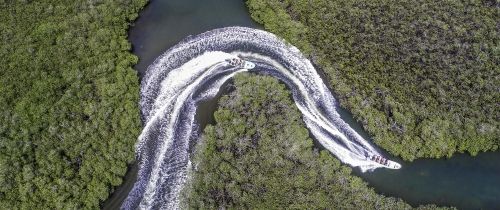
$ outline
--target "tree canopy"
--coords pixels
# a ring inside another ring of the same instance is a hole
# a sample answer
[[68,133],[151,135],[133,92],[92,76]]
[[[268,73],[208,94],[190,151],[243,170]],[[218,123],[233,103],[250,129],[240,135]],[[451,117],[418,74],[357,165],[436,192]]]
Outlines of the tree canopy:
[[129,22],[137,17],[137,12],[145,4],[145,0],[73,1],[50,0],[42,1],[22,1],[0,0],[0,38],[1,42],[0,51],[0,156],[0,209],[99,209],[99,203],[107,198],[113,187],[119,185],[129,163],[134,160],[134,144],[141,128],[138,106],[138,77],[132,67],[139,59],[130,53],[131,45],[126,39]]
[[253,18],[264,25],[266,29],[277,34],[298,47],[324,72],[342,106],[348,108],[369,133],[377,144],[394,154],[409,160],[421,157],[450,157],[453,153],[466,151],[474,155],[481,151],[497,150],[500,144],[499,122],[500,76],[499,30],[498,26],[500,2],[496,1],[483,1],[383,0],[246,0]]

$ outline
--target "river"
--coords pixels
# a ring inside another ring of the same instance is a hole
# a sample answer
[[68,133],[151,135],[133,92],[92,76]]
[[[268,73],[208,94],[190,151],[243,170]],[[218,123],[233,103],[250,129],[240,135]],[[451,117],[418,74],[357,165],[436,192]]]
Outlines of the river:
[[[398,161],[404,166],[399,170],[378,169],[373,172],[363,173],[357,169],[353,169],[353,174],[360,176],[379,193],[389,196],[399,197],[414,206],[431,203],[455,206],[462,209],[492,209],[500,207],[500,163],[500,152],[486,152],[474,157],[463,154],[457,154],[449,159],[420,159],[410,163],[388,155],[392,159]],[[189,35],[195,35],[212,29],[229,26],[244,26],[262,29],[263,28],[251,19],[243,1],[233,0],[152,0],[145,8],[129,31],[129,39],[133,45],[133,51],[140,59],[139,63],[135,66],[141,78],[149,65],[162,53]],[[137,174],[137,165],[133,164],[130,168],[123,183],[103,205],[103,209],[118,209],[135,182]],[[217,100],[205,102],[199,106],[196,118],[202,127],[208,123],[213,123],[212,115],[217,106]],[[346,110],[339,109],[342,119],[366,139],[370,139],[368,135]]]

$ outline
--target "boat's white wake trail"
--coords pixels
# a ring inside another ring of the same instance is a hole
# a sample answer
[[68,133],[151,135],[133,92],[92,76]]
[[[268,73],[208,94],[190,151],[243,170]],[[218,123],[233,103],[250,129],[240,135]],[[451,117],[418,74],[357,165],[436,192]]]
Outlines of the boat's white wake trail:
[[[150,66],[141,86],[141,109],[145,126],[136,146],[137,157],[140,162],[137,181],[122,207],[126,209],[175,209],[179,207],[179,193],[184,185],[190,163],[188,150],[191,141],[196,141],[193,137],[197,131],[194,120],[197,102],[214,97],[226,80],[240,72],[247,71],[271,75],[281,80],[291,89],[295,103],[301,112],[306,125],[317,140],[343,162],[364,171],[384,166],[379,152],[344,122],[336,111],[336,101],[310,62],[294,47],[287,44],[272,34],[260,30],[238,27],[231,27],[211,31],[186,40],[175,46],[163,54]],[[238,58],[255,63],[255,68],[250,70],[234,67],[226,61],[232,58]],[[386,166],[397,163],[390,161]]]

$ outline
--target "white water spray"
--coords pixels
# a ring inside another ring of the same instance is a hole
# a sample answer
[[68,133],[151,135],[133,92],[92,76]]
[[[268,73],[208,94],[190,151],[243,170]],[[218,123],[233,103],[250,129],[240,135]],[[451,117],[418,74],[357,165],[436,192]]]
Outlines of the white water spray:
[[215,97],[221,86],[234,75],[247,70],[229,65],[226,61],[232,58],[238,58],[255,63],[256,67],[249,71],[274,76],[282,81],[291,89],[295,103],[301,112],[306,125],[317,140],[341,161],[354,167],[360,167],[362,171],[370,170],[391,165],[396,168],[400,165],[389,160],[389,165],[380,164],[370,159],[376,156],[381,157],[378,151],[344,122],[336,111],[336,101],[310,62],[302,55],[298,49],[285,43],[274,35],[260,30],[238,27],[230,27],[210,31],[184,41],[173,47],[158,58],[149,68],[141,86],[141,109],[145,124],[136,146],[137,157],[139,161],[138,181],[121,207],[125,209],[177,209],[179,205],[179,195],[186,181],[187,172],[190,165],[188,149],[194,133],[196,132],[194,119],[197,102]]

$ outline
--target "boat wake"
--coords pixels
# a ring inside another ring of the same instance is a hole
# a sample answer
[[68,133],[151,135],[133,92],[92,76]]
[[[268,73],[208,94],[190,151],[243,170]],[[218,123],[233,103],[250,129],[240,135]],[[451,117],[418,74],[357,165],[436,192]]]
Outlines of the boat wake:
[[309,130],[318,141],[341,161],[354,167],[360,167],[362,171],[372,170],[379,167],[399,169],[400,164],[383,158],[379,152],[342,120],[336,110],[336,101],[310,62],[302,55],[298,49],[286,43],[272,34],[261,30],[239,27],[230,27],[210,31],[183,41],[164,53],[149,67],[141,86],[141,98],[140,105],[145,126],[136,146],[136,150],[139,167],[138,177],[134,187],[122,205],[122,209],[179,209],[179,196],[187,178],[187,173],[190,167],[189,146],[196,138],[198,130],[194,119],[198,102],[215,97],[222,85],[235,74],[246,71],[273,76],[285,83],[292,92],[295,103],[302,114],[303,119]]

